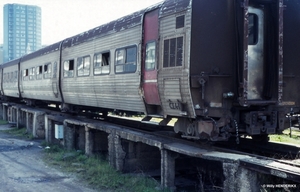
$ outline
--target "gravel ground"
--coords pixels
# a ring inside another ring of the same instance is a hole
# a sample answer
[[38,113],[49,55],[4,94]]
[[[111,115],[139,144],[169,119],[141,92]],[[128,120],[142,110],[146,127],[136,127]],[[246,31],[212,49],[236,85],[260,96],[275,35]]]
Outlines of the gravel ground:
[[[0,191],[11,192],[37,192],[52,191],[63,192],[67,191],[78,192],[93,192],[94,190],[88,188],[81,184],[73,175],[68,175],[46,165],[42,160],[42,153],[44,149],[40,145],[40,141],[28,141],[19,139],[6,133],[0,132]],[[11,129],[9,125],[0,125],[0,130],[4,130]]]

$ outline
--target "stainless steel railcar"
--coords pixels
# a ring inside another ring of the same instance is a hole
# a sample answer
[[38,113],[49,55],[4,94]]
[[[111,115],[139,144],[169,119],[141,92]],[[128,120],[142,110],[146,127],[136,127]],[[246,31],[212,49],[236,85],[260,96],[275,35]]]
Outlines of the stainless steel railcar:
[[[30,102],[38,100],[61,104],[63,110],[95,110],[105,112],[111,110],[117,110],[143,113],[150,117],[157,116],[165,118],[175,117],[179,119],[174,127],[175,132],[180,132],[185,138],[209,138],[213,140],[224,140],[232,135],[237,136],[243,134],[265,138],[269,134],[280,132],[285,128],[286,114],[292,111],[299,113],[299,95],[292,92],[298,88],[297,84],[299,77],[294,71],[300,59],[297,53],[300,44],[299,39],[300,6],[298,0],[166,0],[158,4],[70,38],[24,57],[19,61],[18,84],[19,96]],[[2,93],[6,95],[5,87],[10,87],[3,79],[9,63],[2,66]]]

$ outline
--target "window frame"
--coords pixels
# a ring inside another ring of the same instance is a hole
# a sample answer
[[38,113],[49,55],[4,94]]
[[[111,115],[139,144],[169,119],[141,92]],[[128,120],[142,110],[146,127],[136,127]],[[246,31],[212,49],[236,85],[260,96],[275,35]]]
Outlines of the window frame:
[[[248,45],[256,45],[258,43],[259,35],[259,18],[257,14],[253,13],[249,13],[248,18],[249,23],[248,28]],[[252,18],[253,17],[253,24],[254,25],[250,26],[250,18]],[[251,28],[253,33],[250,34],[250,28]],[[254,35],[251,35],[252,34]],[[250,38],[251,37],[253,38]]]
[[52,69],[52,63],[50,62],[48,62],[44,64],[43,67],[43,78],[46,79],[51,79]]
[[[77,58],[77,77],[83,77],[90,76],[91,60],[91,56],[89,55],[84,55],[86,56],[78,57]],[[88,58],[89,62],[88,69],[86,69],[86,62],[85,64],[86,58]],[[81,64],[79,64],[79,60],[81,60],[82,66],[82,69],[79,69],[79,67]],[[88,71],[88,74],[85,74],[86,71]],[[82,74],[78,73],[82,71]]]
[[[109,75],[111,71],[111,52],[109,51],[102,51],[104,52],[99,52],[94,54],[93,59],[93,75],[97,76],[102,75]],[[95,62],[96,56],[97,56],[100,55],[101,57],[101,65],[99,65],[101,67],[95,67],[97,62]],[[102,60],[103,62],[103,57],[106,57],[102,55],[104,54],[109,54],[107,59],[107,65],[102,65],[103,64]],[[103,67],[107,67],[108,69],[108,73],[103,73],[102,70],[103,72]],[[94,73],[97,71],[94,69],[100,69],[100,73]]]
[[[75,59],[66,59],[68,60],[64,60],[63,64],[62,68],[63,66],[63,77],[66,78],[70,78],[74,77],[74,73],[75,65],[74,67],[75,63]],[[68,63],[68,70],[65,69],[65,65],[67,61]],[[70,61],[72,61],[71,63],[73,66],[71,70],[70,69]],[[67,72],[73,72],[71,73],[65,73]]]
[[[157,57],[156,59],[157,55],[157,42],[155,41],[150,41],[146,43],[145,48],[145,62],[144,60],[145,64],[144,65],[145,71],[155,71],[153,70],[157,69]],[[147,47],[150,43],[151,44],[154,43],[154,67],[148,68],[147,65],[147,59],[148,55],[147,51]]]
[[23,81],[25,81],[29,80],[29,70],[27,69],[23,69],[23,75],[22,73],[23,79]]
[[[114,70],[115,74],[121,74],[134,73],[137,71],[138,57],[138,46],[136,45],[129,45],[131,46],[122,47],[115,50],[114,65]],[[129,62],[127,61],[129,57],[128,56],[128,50],[132,49],[130,48],[134,48],[135,50],[135,61],[133,62]],[[122,62],[123,63],[119,63],[118,56],[118,51],[123,51]],[[121,68],[121,66],[123,70],[119,72],[118,73],[117,68]],[[130,68],[131,66],[135,66],[134,70],[131,70]],[[129,69],[128,71],[125,69]]]
[[28,69],[29,71],[29,80],[35,80],[35,67],[32,67]]
[[36,67],[36,79],[42,79],[43,77],[43,65],[40,65]]
[[[173,68],[184,67],[184,63],[185,45],[185,37],[184,35],[180,35],[172,38],[164,39],[162,44],[163,48],[163,60],[162,64],[163,68]],[[173,51],[171,44],[174,43],[175,42],[175,48]],[[178,44],[180,38],[181,40],[181,47],[178,47]],[[181,57],[178,57],[179,53],[179,50],[181,50],[180,55],[181,53]],[[181,64],[178,64],[179,59],[181,59]],[[166,44],[168,44],[168,50],[166,50]],[[171,56],[174,55],[174,57]],[[172,64],[174,63],[174,65]],[[172,62],[173,60],[173,63]]]

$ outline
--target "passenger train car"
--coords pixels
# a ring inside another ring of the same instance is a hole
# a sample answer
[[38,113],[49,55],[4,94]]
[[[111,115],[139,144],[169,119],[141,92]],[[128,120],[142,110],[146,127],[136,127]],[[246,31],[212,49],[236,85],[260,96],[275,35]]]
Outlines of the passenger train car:
[[225,140],[231,136],[250,135],[256,139],[264,139],[269,134],[280,133],[288,124],[287,114],[299,113],[299,77],[298,73],[300,58],[300,2],[295,0],[166,0],[162,2],[132,14],[61,41],[18,59],[4,64],[0,66],[2,99],[20,99],[29,104],[37,104],[42,102],[60,105],[62,110],[67,111],[91,110],[104,113],[114,110],[138,113],[143,113],[148,117],[161,117],[167,120],[173,117],[178,119],[173,130],[186,138],[196,139]]

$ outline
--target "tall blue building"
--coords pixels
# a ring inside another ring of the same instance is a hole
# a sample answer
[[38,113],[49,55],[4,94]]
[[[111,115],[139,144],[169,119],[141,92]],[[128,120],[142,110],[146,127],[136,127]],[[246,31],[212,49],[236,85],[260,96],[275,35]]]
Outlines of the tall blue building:
[[37,50],[41,48],[41,8],[37,6],[26,5],[18,4],[4,4],[3,19],[4,17],[3,26],[4,31],[3,44],[3,50],[4,62],[12,60],[20,57],[24,55]]

